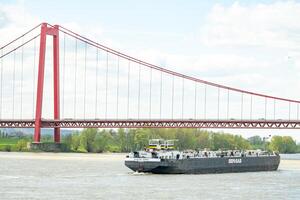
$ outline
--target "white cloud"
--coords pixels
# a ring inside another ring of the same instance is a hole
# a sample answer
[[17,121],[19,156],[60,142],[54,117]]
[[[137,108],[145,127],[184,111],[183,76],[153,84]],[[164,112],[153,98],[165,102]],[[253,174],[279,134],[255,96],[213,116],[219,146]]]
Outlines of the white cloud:
[[209,81],[213,81],[230,86],[277,96],[282,96],[288,98],[300,99],[300,95],[296,92],[300,89],[299,79],[300,55],[298,50],[300,46],[300,25],[297,21],[300,17],[300,3],[286,1],[288,2],[278,2],[271,4],[258,4],[251,6],[243,6],[238,3],[228,6],[214,5],[205,22],[201,27],[198,38],[192,37],[187,40],[188,45],[193,48],[187,48],[185,53],[180,53],[172,54],[155,49],[148,50],[136,53],[141,57],[152,62],[182,73],[192,75]]
[[0,4],[0,36],[1,40],[0,45],[1,47],[9,41],[15,38],[29,29],[35,26],[40,23],[38,17],[33,16],[25,10],[23,5],[21,4],[12,4],[14,5],[6,4]]
[[273,4],[259,4],[252,6],[242,6],[237,2],[227,8],[220,5],[215,5],[208,17],[206,26],[203,29],[201,41],[208,45],[236,45],[259,46],[293,49],[299,49],[300,35],[299,33],[300,29],[300,25],[297,19],[300,19],[300,4],[293,1],[286,1],[282,2],[280,1]]
[[[300,3],[293,1],[280,1],[272,4],[259,4],[248,6],[242,6],[237,2],[230,6],[215,5],[208,16],[205,25],[201,29],[199,39],[200,43],[209,49],[213,49],[214,51],[222,54],[224,56],[216,56],[216,52],[212,54],[209,60],[209,66],[216,66],[211,70],[216,72],[218,71],[228,71],[233,74],[242,76],[249,75],[248,81],[252,85],[243,85],[248,89],[281,96],[293,98],[300,98],[295,92],[299,90],[300,47],[300,24],[297,22],[300,17]],[[256,80],[254,77],[264,76],[266,81],[261,82],[261,78]],[[200,61],[199,65],[204,63]]]

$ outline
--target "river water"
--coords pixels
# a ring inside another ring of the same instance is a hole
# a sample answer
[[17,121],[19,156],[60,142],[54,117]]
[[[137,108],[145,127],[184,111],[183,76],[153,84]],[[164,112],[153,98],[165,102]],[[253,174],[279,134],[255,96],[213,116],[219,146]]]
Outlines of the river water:
[[134,173],[125,167],[123,161],[125,154],[79,154],[71,153],[67,154],[63,153],[12,153],[0,152],[0,199],[49,199],[53,200],[58,199],[87,199],[91,200],[96,199],[122,199],[126,200],[133,199],[151,199],[155,200],[166,199],[177,199],[179,200],[200,199],[295,199],[300,200],[300,154],[288,155],[282,155],[282,159],[278,171],[270,172],[258,172],[219,174],[196,175],[159,175]]

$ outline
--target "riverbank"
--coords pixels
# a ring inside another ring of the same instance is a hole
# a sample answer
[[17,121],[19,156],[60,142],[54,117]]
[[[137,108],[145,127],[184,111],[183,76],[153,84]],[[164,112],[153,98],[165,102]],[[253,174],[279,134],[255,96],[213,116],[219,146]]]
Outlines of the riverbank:
[[125,153],[70,153],[59,153],[39,152],[0,152],[0,160],[1,158],[22,159],[27,159],[40,160],[38,159],[47,160],[110,160],[114,161],[118,160],[119,161],[124,160],[127,154]]

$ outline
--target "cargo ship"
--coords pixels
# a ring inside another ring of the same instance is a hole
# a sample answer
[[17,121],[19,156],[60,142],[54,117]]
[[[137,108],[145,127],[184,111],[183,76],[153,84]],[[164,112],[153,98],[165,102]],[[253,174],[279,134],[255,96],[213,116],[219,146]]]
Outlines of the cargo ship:
[[126,157],[125,161],[125,165],[132,170],[136,172],[143,172],[159,174],[196,174],[219,173],[247,172],[266,171],[273,171],[277,170],[280,162],[280,157],[278,153],[259,150],[240,150],[212,151],[204,149],[200,151],[190,150],[179,151],[175,149],[174,140],[151,139],[153,140],[149,140],[149,146],[143,150],[129,153]]

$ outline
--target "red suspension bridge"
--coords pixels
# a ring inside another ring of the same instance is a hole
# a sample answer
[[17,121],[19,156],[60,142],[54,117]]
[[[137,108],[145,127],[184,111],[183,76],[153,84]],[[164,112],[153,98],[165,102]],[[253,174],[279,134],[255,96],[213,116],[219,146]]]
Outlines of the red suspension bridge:
[[[170,128],[243,128],[294,129],[300,129],[299,112],[299,105],[300,101],[286,98],[282,98],[248,91],[206,81],[197,78],[172,71],[130,56],[93,41],[62,26],[42,23],[23,34],[0,48],[1,53],[0,86],[0,128],[34,128],[34,142],[40,142],[41,128],[54,128],[54,142],[60,142],[60,128],[86,128],[90,127],[103,128],[137,128],[141,127]],[[50,93],[43,98],[44,88]],[[49,37],[53,39],[52,44],[46,42]],[[49,50],[53,53],[46,54]]]

